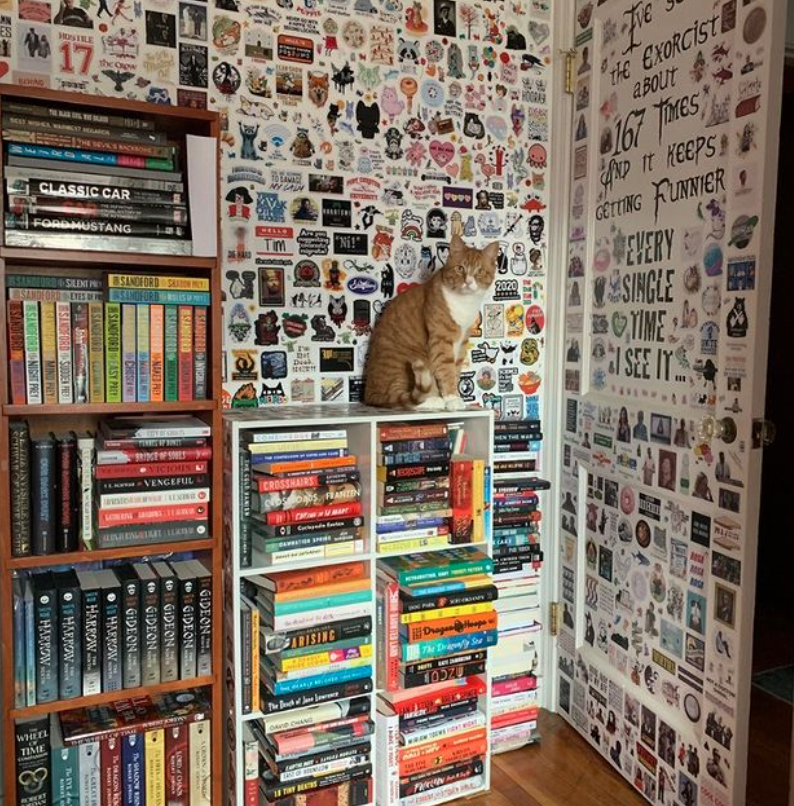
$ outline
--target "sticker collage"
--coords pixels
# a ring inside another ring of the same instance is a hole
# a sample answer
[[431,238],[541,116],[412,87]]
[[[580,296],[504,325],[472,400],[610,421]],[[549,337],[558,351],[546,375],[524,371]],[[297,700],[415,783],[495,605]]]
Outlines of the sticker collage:
[[586,738],[652,803],[711,806],[731,803],[736,749],[738,670],[747,647],[738,645],[745,561],[745,487],[752,446],[751,399],[756,277],[758,254],[771,21],[763,0],[620,2],[600,6],[581,0],[577,3],[577,54],[566,314],[564,435],[560,527],[561,631],[559,665],[561,709]]

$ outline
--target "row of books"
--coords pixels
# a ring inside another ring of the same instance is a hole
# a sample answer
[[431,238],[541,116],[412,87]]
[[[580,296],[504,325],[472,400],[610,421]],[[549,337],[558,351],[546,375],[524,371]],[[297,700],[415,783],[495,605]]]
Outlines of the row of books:
[[240,561],[242,567],[250,567],[255,557],[258,565],[274,566],[360,554],[366,551],[361,495],[361,477],[356,456],[350,454],[347,431],[343,428],[315,431],[286,432],[276,431],[246,431],[243,437],[244,448],[239,452],[240,506]]
[[296,793],[324,792],[323,798],[342,797],[321,802],[370,804],[373,766],[371,742],[374,726],[370,711],[373,674],[372,594],[369,564],[359,560],[318,569],[251,576],[242,582],[241,632],[243,636],[243,712],[261,711],[265,718],[249,721],[244,735],[246,763],[245,779],[246,803],[288,804]]
[[492,559],[474,547],[461,547],[380,560],[378,572],[378,621],[382,626],[381,653],[378,658],[380,702],[378,743],[380,780],[379,806],[414,806],[474,792],[484,787],[484,760],[487,754],[487,717],[479,698],[486,693],[485,675],[490,650],[498,641],[498,619],[495,607],[497,592],[491,580]]
[[32,438],[27,421],[12,421],[10,428],[11,528],[13,556],[46,555],[80,550],[207,538],[210,497],[211,427],[198,418],[178,416],[119,418],[101,421],[97,433],[78,437],[74,432],[58,437],[51,433]]
[[495,605],[499,615],[499,640],[491,655],[491,739],[493,752],[500,752],[517,748],[537,740],[538,689],[538,657],[536,642],[540,629],[539,571],[542,561],[539,534],[541,512],[538,508],[538,490],[548,488],[547,483],[530,474],[537,470],[536,457],[542,438],[539,420],[527,419],[520,421],[497,421],[494,425],[497,460],[494,470],[493,509],[493,539],[494,581],[499,593]]
[[398,554],[427,549],[439,549],[451,545],[482,542],[486,539],[487,493],[486,464],[484,460],[462,456],[466,443],[466,432],[461,423],[418,423],[409,425],[386,425],[380,427],[377,454],[377,519],[376,524],[378,552],[382,554]]
[[121,700],[104,706],[74,709],[57,714],[36,716],[17,720],[15,726],[17,806],[50,806],[56,804],[79,804],[83,806],[101,806],[105,804],[170,804],[174,806],[212,806],[212,790],[210,704],[200,691]]
[[212,577],[210,568],[198,558],[175,561],[125,563],[97,570],[48,571],[15,577],[13,582],[15,703],[17,708],[129,688],[211,675],[212,666]]
[[10,246],[143,251],[161,254],[190,254],[190,234],[183,173],[180,167],[180,145],[169,141],[166,132],[158,131],[150,120],[11,101],[3,104],[2,135],[8,167],[6,184],[5,243]]
[[200,278],[112,274],[101,277],[90,277],[12,274],[6,276],[9,359],[10,398],[13,405],[186,401],[208,397],[208,307],[210,303],[209,280]]

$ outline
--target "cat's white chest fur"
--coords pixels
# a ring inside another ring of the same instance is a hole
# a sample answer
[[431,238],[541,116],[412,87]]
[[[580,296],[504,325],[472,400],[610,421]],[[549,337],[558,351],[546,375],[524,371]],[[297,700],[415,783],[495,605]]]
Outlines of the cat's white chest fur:
[[443,287],[442,293],[451,317],[461,329],[461,335],[456,347],[456,357],[461,357],[464,348],[469,336],[469,331],[475,322],[480,311],[485,294],[484,290],[469,294],[460,294]]

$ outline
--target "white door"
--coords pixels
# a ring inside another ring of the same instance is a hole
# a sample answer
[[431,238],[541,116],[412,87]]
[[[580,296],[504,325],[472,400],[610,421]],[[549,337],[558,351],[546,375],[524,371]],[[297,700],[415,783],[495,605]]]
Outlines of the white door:
[[560,513],[560,630],[557,677],[559,710],[650,802],[686,806],[744,803],[761,451],[754,446],[753,420],[763,414],[785,8],[772,0],[618,0],[597,5],[578,0],[570,228],[566,286],[565,382]]

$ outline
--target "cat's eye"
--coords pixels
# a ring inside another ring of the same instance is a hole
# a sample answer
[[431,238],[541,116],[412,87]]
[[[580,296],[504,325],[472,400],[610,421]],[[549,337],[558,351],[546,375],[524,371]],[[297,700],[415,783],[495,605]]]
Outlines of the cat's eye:
[[465,267],[461,265],[457,266],[455,270],[457,274],[462,276],[465,275],[466,271]]

